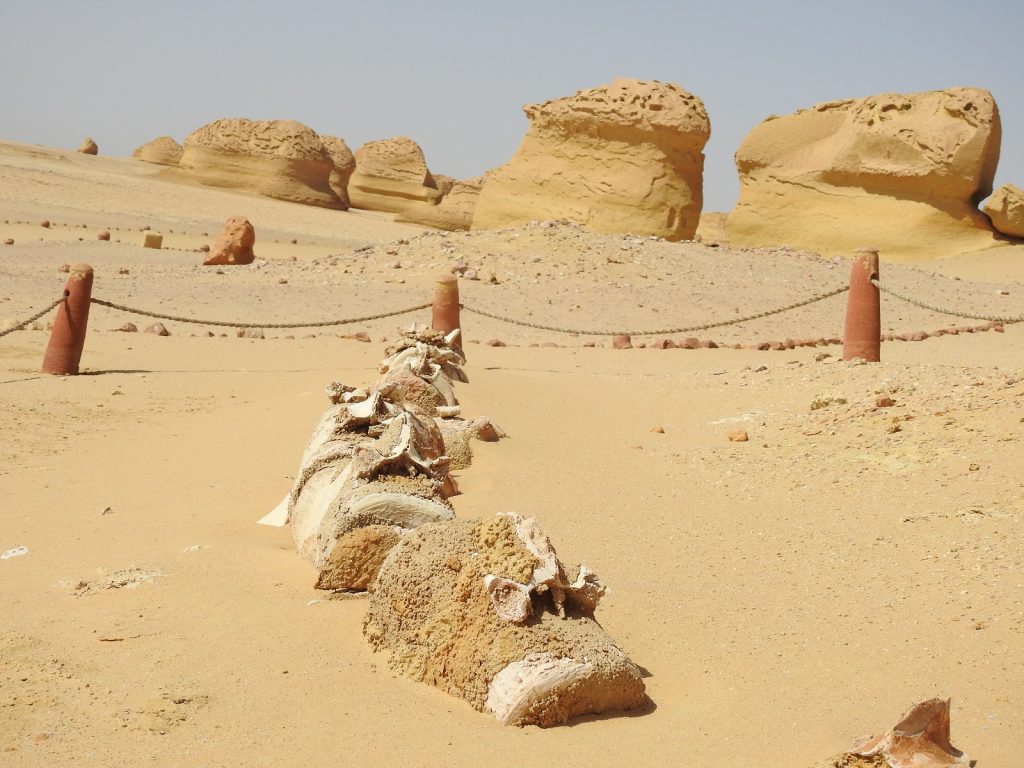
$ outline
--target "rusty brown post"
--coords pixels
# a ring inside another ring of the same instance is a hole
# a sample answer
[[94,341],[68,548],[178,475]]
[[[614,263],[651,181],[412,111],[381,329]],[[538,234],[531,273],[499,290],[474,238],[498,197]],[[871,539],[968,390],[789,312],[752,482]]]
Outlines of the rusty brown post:
[[90,265],[82,263],[71,265],[65,289],[65,301],[58,306],[56,315],[41,369],[42,373],[61,375],[73,375],[79,373],[79,365],[85,341],[93,280],[93,270]]
[[458,282],[456,277],[451,274],[442,274],[436,279],[433,299],[431,327],[446,334],[461,327],[460,318],[460,304]]
[[863,247],[856,250],[851,272],[845,326],[843,356],[844,361],[859,358],[869,362],[879,362],[881,337],[880,300],[879,290],[871,281],[879,278],[879,257],[877,248]]

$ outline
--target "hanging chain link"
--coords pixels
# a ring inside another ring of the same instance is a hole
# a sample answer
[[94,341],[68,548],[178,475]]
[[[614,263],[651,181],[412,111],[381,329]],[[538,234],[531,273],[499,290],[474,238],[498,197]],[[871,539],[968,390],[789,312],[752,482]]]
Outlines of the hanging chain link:
[[938,313],[968,319],[984,320],[1006,324],[1011,324],[1024,322],[1024,315],[1016,316],[1002,316],[979,314],[963,312],[930,304],[914,299],[891,288],[882,283],[879,279],[873,277],[871,281],[880,291],[917,307]]
[[66,296],[62,296],[45,308],[41,310],[27,319],[11,327],[0,331],[0,338],[21,329],[42,317],[60,304],[65,301]]
[[495,314],[465,305],[461,307],[468,312],[511,324],[537,329],[579,335],[609,336],[620,335],[638,336],[667,335],[703,330],[739,324],[785,312],[820,301],[850,290],[847,285],[839,288],[781,307],[734,319],[684,327],[658,330],[628,331],[598,331],[566,328],[527,322]]
[[125,312],[165,320],[202,325],[242,328],[272,328],[279,329],[324,327],[364,322],[396,316],[409,313],[431,307],[433,303],[426,303],[399,310],[360,317],[345,319],[314,322],[296,323],[247,323],[199,319],[160,313],[130,307],[103,300],[92,298],[92,303]]

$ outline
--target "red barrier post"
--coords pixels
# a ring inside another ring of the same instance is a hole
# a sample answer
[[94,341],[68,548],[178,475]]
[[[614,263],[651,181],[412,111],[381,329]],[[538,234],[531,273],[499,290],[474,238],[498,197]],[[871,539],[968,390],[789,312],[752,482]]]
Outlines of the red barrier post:
[[451,274],[443,274],[436,279],[433,299],[431,328],[447,334],[456,329],[461,328],[459,291],[457,278]]
[[58,308],[40,372],[58,375],[73,375],[79,373],[79,365],[85,342],[93,280],[93,269],[89,264],[79,263],[71,266],[65,289],[65,301]]
[[879,278],[879,258],[877,248],[863,247],[856,250],[851,270],[844,336],[843,361],[860,358],[868,362],[879,362],[881,337],[880,300],[879,290],[871,281]]

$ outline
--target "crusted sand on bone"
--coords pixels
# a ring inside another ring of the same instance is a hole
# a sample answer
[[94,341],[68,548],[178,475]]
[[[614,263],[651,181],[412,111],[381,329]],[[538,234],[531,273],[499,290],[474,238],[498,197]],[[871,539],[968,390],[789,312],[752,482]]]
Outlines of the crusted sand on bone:
[[[633,697],[637,705],[643,698],[643,682],[625,671],[633,667],[592,617],[571,614],[563,620],[553,613],[547,595],[534,597],[534,618],[522,627],[502,621],[494,611],[484,586],[484,576],[491,574],[522,583],[528,582],[538,561],[519,540],[512,518],[499,517],[488,520],[459,520],[423,526],[405,537],[384,563],[371,590],[371,599],[364,629],[368,641],[376,650],[390,651],[390,668],[404,676],[431,684],[468,701],[475,709],[484,710],[490,682],[499,671],[533,653],[548,653],[557,658],[567,657],[591,663],[605,681],[613,677],[620,683],[616,699]],[[560,722],[581,711],[597,711],[589,685],[541,701],[521,723],[533,722],[544,725]]]
[[331,552],[321,572],[316,585],[316,589],[366,589],[375,577],[381,565],[390,551],[400,540],[401,534],[394,526],[382,525],[369,525],[349,532],[340,538]]

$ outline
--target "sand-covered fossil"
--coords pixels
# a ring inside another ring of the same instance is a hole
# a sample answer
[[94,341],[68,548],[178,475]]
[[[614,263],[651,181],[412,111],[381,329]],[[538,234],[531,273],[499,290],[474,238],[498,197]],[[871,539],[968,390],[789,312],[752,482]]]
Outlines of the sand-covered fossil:
[[950,766],[968,766],[973,764],[969,757],[952,746],[950,740],[950,699],[931,698],[918,702],[891,728],[882,734],[857,738],[852,749],[815,768],[867,768],[871,766],[894,768],[946,768]]
[[415,680],[430,683],[511,725],[557,725],[581,714],[633,709],[644,705],[645,690],[640,671],[594,619],[594,611],[605,589],[596,576],[582,565],[571,580],[535,519],[506,514],[487,519],[449,521],[425,525],[405,534],[388,556],[370,587],[370,605],[364,626],[365,637],[375,649],[390,652],[390,665],[394,670]]

